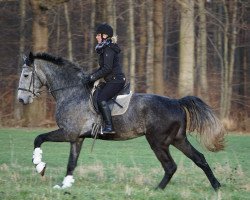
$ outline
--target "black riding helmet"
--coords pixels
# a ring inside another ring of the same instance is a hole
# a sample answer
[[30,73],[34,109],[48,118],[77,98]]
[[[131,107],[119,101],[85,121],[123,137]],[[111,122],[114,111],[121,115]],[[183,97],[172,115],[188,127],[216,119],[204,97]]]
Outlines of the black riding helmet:
[[96,34],[105,34],[109,36],[107,37],[112,37],[113,35],[113,29],[110,25],[106,23],[101,23],[103,24],[98,25],[96,29]]

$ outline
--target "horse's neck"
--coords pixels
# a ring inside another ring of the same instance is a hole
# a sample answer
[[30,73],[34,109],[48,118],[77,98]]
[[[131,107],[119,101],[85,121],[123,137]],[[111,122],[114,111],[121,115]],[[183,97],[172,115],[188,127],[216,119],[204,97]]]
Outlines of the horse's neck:
[[63,101],[75,98],[82,98],[86,103],[89,97],[88,90],[82,86],[80,78],[76,72],[73,73],[68,71],[65,67],[56,65],[42,60],[37,62],[46,77],[46,85],[49,90],[57,103],[59,103]]

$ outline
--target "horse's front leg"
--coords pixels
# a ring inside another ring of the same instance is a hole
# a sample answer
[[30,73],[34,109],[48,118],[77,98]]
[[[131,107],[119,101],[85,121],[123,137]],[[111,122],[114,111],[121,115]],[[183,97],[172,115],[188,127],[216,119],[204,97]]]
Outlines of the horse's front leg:
[[54,188],[60,189],[64,189],[70,187],[71,187],[74,182],[73,173],[77,165],[77,161],[80,154],[81,149],[84,138],[79,138],[76,142],[72,142],[71,145],[70,153],[68,163],[66,176],[65,176],[63,181],[61,185],[55,185]]
[[40,173],[43,177],[45,170],[46,166],[46,162],[42,162],[42,151],[41,147],[42,143],[47,141],[56,142],[68,142],[75,141],[75,135],[70,134],[66,132],[62,129],[59,129],[57,130],[46,133],[38,135],[35,140],[34,143],[33,160],[32,158],[33,164],[37,165],[36,166],[36,169],[38,173]]

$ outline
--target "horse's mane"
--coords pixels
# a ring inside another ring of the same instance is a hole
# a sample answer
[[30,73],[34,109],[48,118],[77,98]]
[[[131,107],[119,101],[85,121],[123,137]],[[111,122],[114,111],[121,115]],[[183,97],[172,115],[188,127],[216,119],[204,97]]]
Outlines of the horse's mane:
[[53,63],[57,65],[62,65],[67,64],[65,63],[70,61],[66,61],[68,60],[61,58],[63,57],[57,57],[47,53],[42,52],[44,53],[38,53],[33,55],[33,58],[36,59],[40,59],[48,61]]
[[31,52],[29,56],[29,60],[32,64],[34,60],[35,59],[40,59],[50,62],[59,66],[69,66],[73,67],[73,68],[78,70],[82,70],[82,68],[81,67],[76,65],[75,63],[71,62],[68,60],[64,58],[55,56],[52,55],[44,52],[40,53],[33,54]]

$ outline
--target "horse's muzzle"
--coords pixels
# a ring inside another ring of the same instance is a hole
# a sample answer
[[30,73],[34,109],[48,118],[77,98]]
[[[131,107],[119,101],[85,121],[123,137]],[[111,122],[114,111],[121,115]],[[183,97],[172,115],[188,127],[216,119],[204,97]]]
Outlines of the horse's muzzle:
[[23,104],[24,105],[30,104],[28,103],[30,102],[23,100],[25,99],[19,98],[19,100],[18,98],[19,102]]
[[20,103],[24,104],[24,100],[21,98],[18,99]]
[[19,102],[23,104],[24,105],[25,105],[29,104],[33,102],[32,98],[29,97],[28,99],[20,98],[18,98]]

